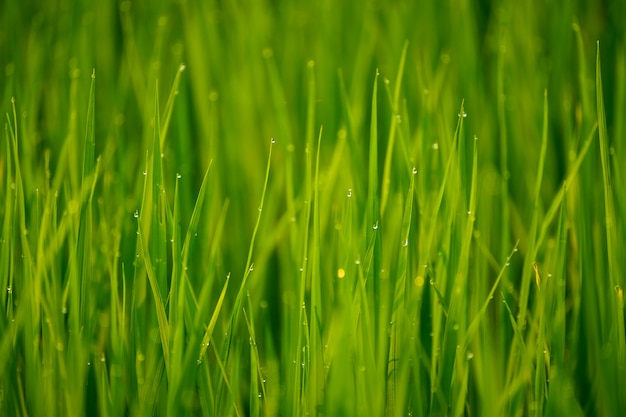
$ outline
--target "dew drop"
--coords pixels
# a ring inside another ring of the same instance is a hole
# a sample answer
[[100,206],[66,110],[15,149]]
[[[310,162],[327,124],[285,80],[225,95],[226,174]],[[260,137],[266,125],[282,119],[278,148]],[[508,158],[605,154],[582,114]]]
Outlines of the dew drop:
[[274,144],[276,143],[275,138],[272,137],[271,139],[271,143]]
[[179,173],[177,173],[176,176],[177,179],[181,179],[182,177],[183,176]]
[[437,150],[439,149],[439,145],[436,141],[434,144],[433,142],[432,148],[433,146],[433,150]]
[[353,189],[349,188],[347,193],[347,197],[350,198],[352,197],[352,190]]
[[468,352],[466,358],[467,356],[468,361],[469,360],[473,359],[474,355],[472,352]]
[[418,172],[417,168],[415,167],[413,167],[412,171],[413,175],[416,175]]
[[258,398],[262,398],[262,394],[260,393],[258,393]]
[[254,269],[254,264],[251,264],[249,268],[249,270],[251,273]]
[[134,218],[138,218],[139,217],[139,213],[138,210],[135,210],[134,215],[133,214]]
[[200,365],[202,362],[202,360],[201,359],[197,359],[196,363],[198,364],[196,365]]
[[462,117],[465,118],[467,117],[467,113],[463,112],[464,113],[458,113],[458,117]]
[[9,287],[7,287],[7,292],[8,294],[12,294],[12,289],[9,285]]
[[379,227],[378,220],[372,227],[373,230],[377,230]]
[[409,246],[408,245],[408,239],[405,239],[403,242],[402,246],[405,247]]
[[144,177],[145,176],[147,175],[147,171],[145,169],[143,172]]
[[185,70],[186,68],[185,64],[181,64],[179,67],[179,71],[181,72]]

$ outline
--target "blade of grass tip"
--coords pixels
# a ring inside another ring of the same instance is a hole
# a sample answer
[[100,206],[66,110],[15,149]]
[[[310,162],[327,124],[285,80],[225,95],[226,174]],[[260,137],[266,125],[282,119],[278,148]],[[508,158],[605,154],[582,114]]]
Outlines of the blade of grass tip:
[[169,313],[168,317],[170,329],[169,340],[171,355],[171,368],[168,377],[168,392],[167,405],[168,415],[177,415],[184,411],[176,408],[181,404],[177,395],[184,370],[184,366],[182,360],[184,352],[185,330],[183,314],[186,300],[184,283],[181,277],[182,273],[180,260],[181,250],[179,222],[180,211],[179,196],[179,179],[177,174],[174,192],[174,204],[173,213],[168,213],[168,220],[172,227],[171,234],[171,246],[172,266],[171,270]]
[[[443,356],[450,355],[450,348],[457,345],[448,341],[449,335],[456,336],[452,331],[453,324],[448,325],[449,320],[445,319],[449,317],[452,306],[447,301],[445,295],[447,288],[446,277],[443,273],[442,282],[437,282],[434,277],[430,279],[430,284],[439,302],[432,305],[432,338],[433,342],[431,349],[434,359],[430,364],[431,383],[430,392],[431,396],[430,407],[430,414],[443,412],[449,401],[446,397],[446,393],[442,392],[442,385],[447,391],[451,370],[451,366],[454,359],[449,363]],[[432,212],[432,219],[427,232],[426,243],[426,250],[423,256],[429,257],[437,229],[438,219],[446,190],[459,188],[459,172],[466,172],[459,169],[460,161],[459,150],[463,147],[458,143],[461,139],[464,109],[464,100],[462,100],[450,150],[446,164],[444,174]],[[426,269],[428,261],[424,260],[419,262]],[[449,218],[442,221],[447,222],[453,221]],[[443,349],[447,349],[445,355],[441,353]],[[453,196],[454,200],[458,196]]]
[[13,181],[11,150],[11,146],[7,123],[5,126],[6,168],[6,180],[4,189],[7,194],[5,196],[5,204],[1,238],[3,243],[0,246],[0,274],[3,280],[1,288],[7,288],[7,297],[2,297],[3,305],[3,311],[6,313],[7,319],[11,319],[13,315],[13,296],[12,292],[13,284],[13,276],[11,263],[10,261],[13,257],[15,240],[12,236],[13,225],[15,218],[14,208],[13,205],[15,201],[10,192]]
[[249,276],[253,270],[253,265],[252,260],[256,238],[260,224],[268,185],[271,165],[272,152],[275,142],[274,138],[271,138],[270,145],[263,188],[259,205],[257,219],[252,234],[248,251],[245,269],[243,273],[243,278],[235,300],[233,312],[229,326],[228,337],[225,346],[225,351],[224,360],[228,363],[229,354],[235,327],[238,321],[243,299],[244,292],[247,286],[247,283]]
[[[293,384],[291,387],[292,415],[300,415],[307,410],[301,412],[301,407],[306,405],[302,396],[304,386],[303,382],[305,370],[296,364],[304,363],[303,358],[305,346],[303,346],[303,331],[302,324],[306,322],[306,304],[305,300],[309,253],[309,243],[310,223],[312,212],[313,187],[312,186],[313,177],[312,170],[312,136],[308,135],[305,151],[306,155],[305,180],[305,213],[303,222],[301,264],[298,291],[299,296],[298,301],[298,320],[295,324],[296,336],[295,340],[296,344],[292,347],[296,365],[294,370],[293,379]],[[308,338],[308,332],[305,336]]]
[[[369,244],[367,251],[372,253],[372,263],[366,263],[367,267],[366,274],[368,287],[372,284],[373,290],[374,324],[374,335],[375,357],[378,358],[382,348],[380,341],[383,340],[381,333],[381,327],[384,320],[381,314],[381,292],[380,271],[382,262],[381,231],[379,202],[378,173],[378,131],[377,117],[378,84],[379,72],[377,68],[373,86],[371,106],[368,175],[368,191],[365,221],[365,235]],[[377,366],[383,366],[379,362]],[[379,407],[374,408],[379,411]]]
[[[546,320],[545,311],[546,291],[539,291],[538,304],[535,314],[538,319],[538,324],[535,348],[535,363],[533,387],[533,400],[536,407],[537,415],[543,415],[544,409],[546,390],[546,368],[545,357],[549,355],[549,351],[546,347]],[[541,278],[540,270],[537,263],[533,263],[537,285],[538,288],[545,288],[545,277]]]
[[596,70],[597,117],[601,159],[603,176],[603,187],[605,203],[605,222],[610,282],[612,286],[617,285],[617,269],[615,245],[616,244],[615,229],[615,211],[611,175],[609,143],[604,105],[599,40],[597,44]]
[[163,157],[161,147],[162,138],[160,126],[158,87],[158,80],[155,87],[154,130],[152,149],[152,159],[149,169],[149,177],[152,189],[151,198],[152,211],[151,224],[152,231],[149,237],[151,244],[152,265],[162,299],[164,300],[168,297],[167,278],[167,267],[166,263],[167,257],[166,216],[166,199],[163,175]]
[[192,236],[194,236],[197,231],[200,218],[205,200],[205,196],[208,185],[208,180],[213,161],[211,160],[205,172],[196,200],[185,236],[185,238],[182,249],[182,269],[184,270],[188,267],[189,254]]
[[[186,68],[186,66],[181,63],[175,76],[164,110],[164,114],[162,126],[160,124],[161,140],[160,145],[162,150],[164,147],[164,141],[167,135],[173,111],[175,100],[178,94],[178,89],[180,81],[181,75]],[[158,95],[158,89],[157,92]]]
[[404,44],[397,73],[394,91],[392,107],[392,113],[388,140],[383,171],[383,175],[380,200],[380,208],[381,216],[384,215],[388,197],[391,178],[391,169],[393,152],[399,115],[400,115],[400,108],[399,104],[402,81],[408,47],[408,39]]
[[[35,414],[39,412],[42,405],[37,401],[31,403],[28,399],[29,395],[39,395],[38,381],[41,374],[41,364],[37,347],[40,333],[40,299],[36,298],[33,280],[34,276],[33,272],[34,267],[31,249],[28,239],[28,230],[26,224],[27,219],[21,166],[18,154],[18,147],[19,143],[16,104],[12,99],[13,126],[7,113],[8,126],[12,143],[13,159],[15,167],[15,189],[16,219],[18,223],[18,228],[20,247],[23,259],[22,266],[22,275],[25,279],[24,286],[24,306],[30,301],[31,314],[26,313],[26,307],[21,308],[20,311],[25,311],[24,330],[24,346],[30,346],[34,348],[26,349],[25,356],[25,386],[20,390],[20,394],[25,396],[25,407],[32,405]],[[74,314],[78,319],[78,313]]]
[[[445,333],[443,347],[443,352],[448,360],[443,364],[441,372],[444,387],[450,384],[451,402],[456,405],[455,413],[459,413],[466,401],[467,389],[466,382],[468,367],[465,350],[459,349],[459,337],[467,330],[468,293],[472,293],[468,287],[468,271],[470,263],[470,253],[474,227],[476,203],[477,175],[477,137],[474,136],[472,167],[472,176],[470,184],[469,204],[463,233],[459,236],[461,245],[456,273],[453,283],[453,287],[450,297],[450,305],[448,319],[445,326]],[[460,159],[465,160],[464,152],[459,151]],[[461,108],[460,119],[464,118],[463,108]],[[461,170],[461,177],[465,177],[466,173]],[[464,142],[462,135],[458,142]],[[467,178],[463,182],[468,182]]]

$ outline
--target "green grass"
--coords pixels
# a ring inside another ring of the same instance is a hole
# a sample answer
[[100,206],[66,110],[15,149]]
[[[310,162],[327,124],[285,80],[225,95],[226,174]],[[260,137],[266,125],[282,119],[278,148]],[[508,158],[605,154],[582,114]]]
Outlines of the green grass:
[[623,2],[545,1],[300,2],[278,1],[45,2],[33,0],[0,5],[0,97],[5,128],[0,153],[0,359],[0,416],[266,416],[280,415],[545,416],[622,415],[626,407],[626,333],[623,289],[626,285],[626,157],[625,138],[626,66]]

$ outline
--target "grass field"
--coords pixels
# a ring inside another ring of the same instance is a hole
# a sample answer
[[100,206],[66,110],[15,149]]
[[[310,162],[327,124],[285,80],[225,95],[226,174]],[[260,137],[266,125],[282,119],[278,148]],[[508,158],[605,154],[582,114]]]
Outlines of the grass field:
[[4,130],[0,151],[0,416],[316,416],[621,416],[626,410],[626,333],[623,290],[626,286],[626,4],[620,0],[598,2],[542,0],[364,1],[69,1],[3,1],[0,6],[0,96]]

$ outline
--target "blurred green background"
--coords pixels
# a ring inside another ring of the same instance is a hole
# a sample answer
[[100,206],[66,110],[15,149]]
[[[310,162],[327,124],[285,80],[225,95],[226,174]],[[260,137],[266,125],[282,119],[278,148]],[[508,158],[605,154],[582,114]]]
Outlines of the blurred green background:
[[[561,187],[596,120],[596,48],[599,44],[609,143],[613,160],[616,190],[626,176],[624,130],[626,91],[625,1],[621,0],[586,1],[527,0],[515,1],[286,1],[57,1],[4,0],[0,6],[0,108],[11,117],[14,97],[19,129],[19,152],[31,229],[37,227],[38,190],[59,190],[59,213],[69,209],[81,185],[81,161],[92,70],[96,74],[95,113],[96,155],[102,155],[95,216],[113,231],[120,247],[102,230],[95,241],[98,290],[108,291],[104,260],[118,253],[120,271],[133,277],[137,227],[133,214],[141,205],[146,155],[153,145],[155,93],[164,109],[176,75],[184,64],[162,156],[166,190],[174,190],[177,174],[181,175],[180,202],[182,225],[189,221],[205,170],[211,164],[207,204],[189,269],[192,284],[200,289],[204,275],[234,273],[232,288],[239,288],[260,198],[271,137],[275,139],[267,206],[260,227],[257,272],[264,279],[250,281],[261,323],[270,330],[258,336],[269,364],[287,359],[291,341],[281,340],[289,327],[299,291],[297,280],[284,271],[294,270],[302,238],[288,222],[301,217],[306,203],[307,141],[324,126],[320,154],[322,169],[322,246],[338,250],[322,260],[322,269],[332,277],[344,255],[333,229],[340,222],[347,189],[355,191],[357,218],[366,204],[372,87],[378,70],[380,77],[378,87],[379,172],[381,176],[393,116],[399,119],[403,142],[398,141],[392,156],[391,173],[389,218],[399,224],[411,166],[420,170],[417,214],[429,208],[443,177],[444,156],[449,154],[463,101],[463,137],[480,139],[479,205],[485,215],[477,219],[485,254],[480,266],[504,260],[518,240],[521,252],[527,255],[531,214],[535,207],[535,173],[539,164],[546,90],[548,97],[548,146],[538,205],[544,214]],[[606,264],[601,171],[599,146],[593,145],[581,170],[581,195],[568,201],[572,221],[591,219],[581,240],[572,237],[567,267],[603,282]],[[593,337],[593,321],[577,315],[587,307],[606,313],[602,297],[584,299],[586,287],[577,281],[568,295],[568,317],[575,322],[571,341]],[[593,381],[593,372],[582,366],[571,369],[577,397],[585,410],[601,410],[602,395],[586,393],[584,388]],[[226,200],[228,208],[216,266],[204,262]],[[391,104],[404,45],[408,45],[398,113]],[[519,286],[522,261],[513,260],[514,272],[505,281],[511,288]],[[314,120],[307,120],[310,74],[314,73]],[[0,183],[4,188],[8,156],[0,151]],[[571,354],[581,361],[597,351],[583,346]],[[622,191],[616,198],[617,213],[626,213],[626,199]],[[556,241],[551,235],[538,257],[547,258]],[[211,283],[211,300],[217,300],[222,281]],[[618,215],[616,236],[626,236],[624,222]],[[509,345],[504,346],[495,361],[503,366]],[[437,237],[433,253],[445,246],[445,237]],[[232,310],[235,295],[228,293],[225,310]],[[417,259],[412,259],[410,280],[418,273]],[[217,339],[228,327],[227,320],[221,320]],[[104,311],[108,300],[104,296],[96,309]],[[589,203],[579,212],[574,206],[581,201]],[[326,312],[333,308],[333,301],[324,300]],[[611,256],[621,259],[623,248]]]

